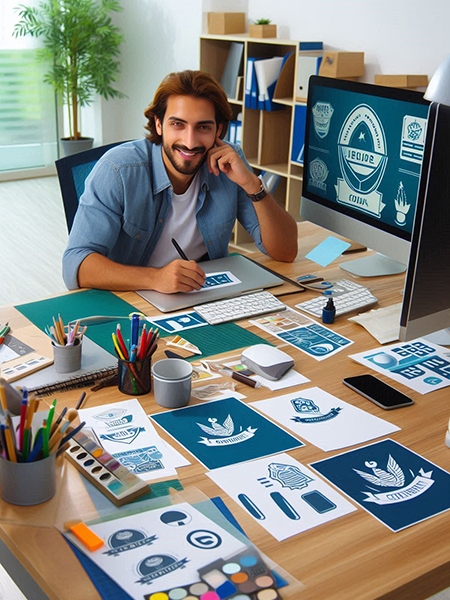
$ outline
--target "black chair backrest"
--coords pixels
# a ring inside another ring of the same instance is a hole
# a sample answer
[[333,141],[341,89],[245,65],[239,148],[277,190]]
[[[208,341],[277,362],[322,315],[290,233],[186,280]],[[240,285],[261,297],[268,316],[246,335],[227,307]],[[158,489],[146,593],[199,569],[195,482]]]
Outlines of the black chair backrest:
[[110,144],[98,147],[68,156],[55,161],[62,195],[66,220],[69,233],[71,229],[80,198],[84,191],[86,179],[92,170],[96,163],[106,151],[125,142],[116,142]]

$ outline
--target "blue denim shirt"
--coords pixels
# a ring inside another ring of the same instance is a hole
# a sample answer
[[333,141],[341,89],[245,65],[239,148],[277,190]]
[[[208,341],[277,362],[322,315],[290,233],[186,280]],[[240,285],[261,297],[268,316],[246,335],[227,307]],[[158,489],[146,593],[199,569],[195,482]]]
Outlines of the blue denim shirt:
[[[99,253],[118,263],[137,266],[146,266],[161,234],[170,210],[173,190],[163,162],[161,145],[154,145],[145,138],[115,147],[103,155],[87,178],[84,192],[81,198],[63,258],[63,278],[69,290],[79,288],[77,274],[81,263],[91,253]],[[196,215],[199,230],[204,240],[210,260],[228,256],[228,246],[236,218],[252,236],[258,248],[266,254],[262,243],[260,229],[254,207],[242,188],[231,181],[222,173],[218,176],[209,173],[205,163],[200,169],[200,190],[197,202]],[[232,145],[242,159],[247,163],[240,147]]]

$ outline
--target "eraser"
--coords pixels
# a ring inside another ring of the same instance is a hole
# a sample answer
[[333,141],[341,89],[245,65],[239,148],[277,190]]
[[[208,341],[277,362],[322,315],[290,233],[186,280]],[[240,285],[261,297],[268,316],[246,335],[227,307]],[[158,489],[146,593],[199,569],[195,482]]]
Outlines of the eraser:
[[92,552],[97,550],[104,545],[104,541],[100,537],[95,534],[92,530],[83,523],[79,523],[69,528],[71,529],[69,530]]

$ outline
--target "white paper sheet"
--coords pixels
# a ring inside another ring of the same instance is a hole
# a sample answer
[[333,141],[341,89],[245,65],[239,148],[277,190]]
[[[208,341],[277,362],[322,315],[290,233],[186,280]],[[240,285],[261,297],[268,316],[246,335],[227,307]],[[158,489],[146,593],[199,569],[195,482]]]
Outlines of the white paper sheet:
[[81,421],[86,421],[86,426],[92,429],[103,448],[122,464],[145,481],[149,481],[177,475],[174,464],[174,458],[178,463],[183,463],[183,457],[178,453],[174,454],[175,450],[169,451],[166,444],[157,433],[153,425],[149,420],[137,399],[133,399],[92,408],[80,409],[79,416]]
[[152,594],[162,590],[200,581],[197,570],[218,559],[245,549],[245,545],[188,503],[178,504],[100,523],[86,524],[106,543],[99,549],[91,553],[70,533],[65,535],[135,600],[143,600],[145,594]]
[[399,342],[388,346],[350,355],[353,360],[380,373],[422,394],[446,387],[450,385],[450,349],[431,343],[421,337],[412,341],[403,343]]
[[[293,369],[290,369],[282,378],[276,381],[273,381],[256,374],[250,375],[251,378],[261,383],[271,391],[276,391],[290,387],[301,385],[310,381],[310,380]],[[239,373],[243,369],[237,369],[235,367],[243,364],[239,360],[223,363]],[[244,370],[248,368],[243,365]]]
[[274,537],[280,541],[321,524],[352,512],[357,509],[309,469],[285,453],[245,463],[220,468],[206,474]]
[[324,391],[317,387],[313,387],[279,397],[253,402],[252,406],[279,423],[297,435],[325,451],[330,451],[355,445],[401,430],[397,426],[362,410]]

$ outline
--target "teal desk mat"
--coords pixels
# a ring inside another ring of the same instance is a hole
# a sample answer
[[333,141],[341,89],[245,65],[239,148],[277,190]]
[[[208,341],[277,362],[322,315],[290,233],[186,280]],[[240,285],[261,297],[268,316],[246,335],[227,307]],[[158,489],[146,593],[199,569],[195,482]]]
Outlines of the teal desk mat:
[[[124,316],[122,326],[124,330],[129,322],[129,314],[136,311],[135,307],[108,291],[92,289],[35,302],[19,305],[14,307],[41,330],[52,324],[52,317],[60,314],[65,324],[73,320],[95,315],[114,316]],[[105,350],[114,355],[111,335],[114,330],[119,319],[112,321],[88,325],[86,335]]]
[[[60,314],[65,324],[73,320],[95,315],[123,317],[122,326],[123,339],[128,340],[129,322],[129,314],[136,311],[135,307],[108,291],[92,289],[35,302],[19,305],[14,307],[41,330],[52,324],[52,317]],[[182,332],[182,337],[199,347],[204,357],[229,352],[237,349],[259,344],[274,345],[263,338],[233,323],[227,323],[213,326],[209,325]],[[113,354],[113,344],[111,336],[119,319],[112,321],[88,325],[86,334],[89,338],[107,351]],[[160,329],[160,337],[167,337],[173,335]],[[191,360],[199,359],[193,356]]]

